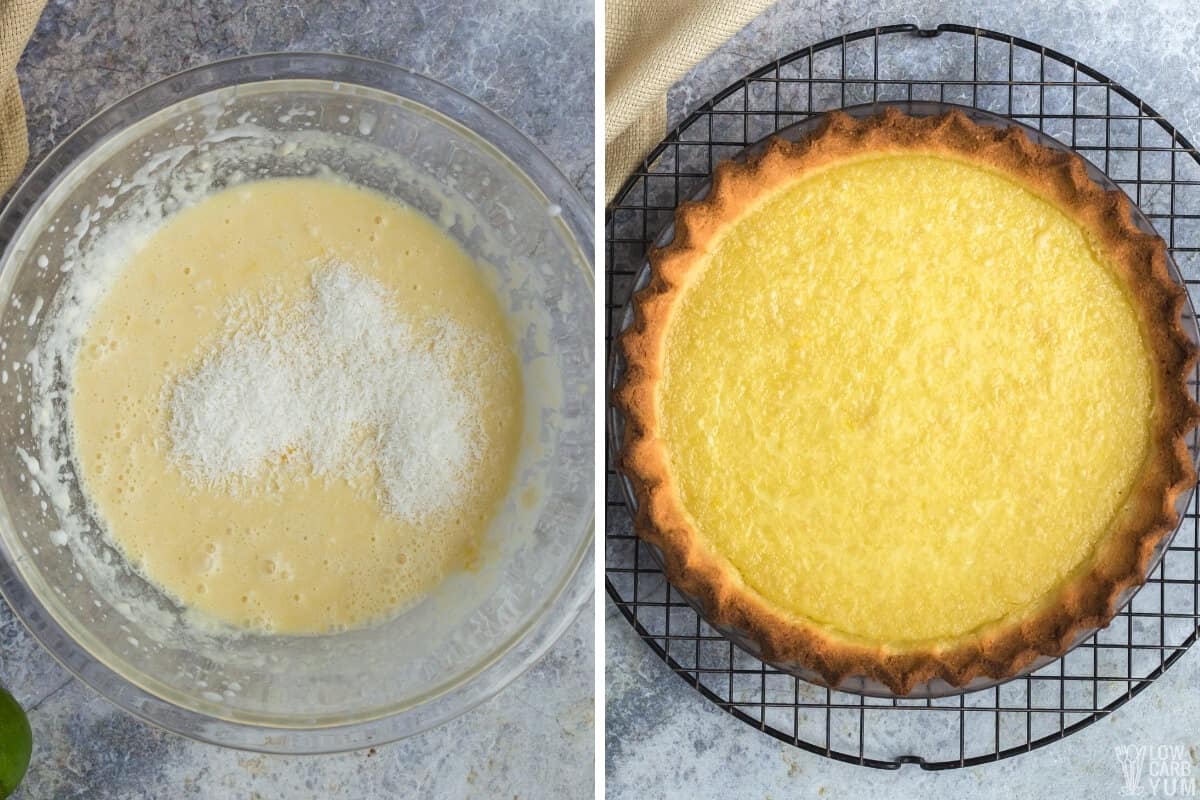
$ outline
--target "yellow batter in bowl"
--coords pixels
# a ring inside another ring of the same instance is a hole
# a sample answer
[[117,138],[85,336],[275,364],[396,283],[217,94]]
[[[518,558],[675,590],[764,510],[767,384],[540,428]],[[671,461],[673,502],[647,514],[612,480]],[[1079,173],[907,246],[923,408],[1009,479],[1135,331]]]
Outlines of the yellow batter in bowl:
[[[416,602],[454,570],[468,567],[511,482],[521,437],[522,381],[507,319],[478,265],[429,219],[372,191],[320,179],[255,181],[218,192],[172,218],[131,258],[97,304],[74,363],[70,409],[80,481],[97,517],[136,569],[184,605],[236,625],[280,633],[312,633],[363,625]],[[384,394],[343,432],[334,422],[345,406],[364,405],[365,383],[394,366],[385,347],[391,341],[416,365],[410,389],[432,395],[431,382],[448,392],[446,409],[424,419],[399,395],[393,405]],[[247,373],[247,341],[274,354]],[[276,357],[293,371],[288,397],[279,396]],[[233,458],[269,434],[278,434],[256,460]],[[371,304],[377,326],[353,327],[368,316],[353,303]],[[236,419],[235,410],[275,410],[260,419]],[[458,444],[452,470],[442,470],[449,442]],[[229,438],[225,449],[209,437],[215,424]],[[329,431],[342,445],[302,439]],[[374,423],[406,431],[386,441]],[[341,349],[321,351],[324,335],[335,335]],[[311,327],[304,349],[289,342]],[[374,353],[375,362],[360,362],[359,347]],[[231,397],[228,415],[219,403]],[[309,428],[292,424],[302,415]]]

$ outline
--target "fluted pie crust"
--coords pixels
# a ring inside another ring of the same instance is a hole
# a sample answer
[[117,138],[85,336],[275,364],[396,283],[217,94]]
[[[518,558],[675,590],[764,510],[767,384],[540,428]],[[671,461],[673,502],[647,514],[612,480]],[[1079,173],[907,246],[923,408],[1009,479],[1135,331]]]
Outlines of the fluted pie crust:
[[[835,688],[858,676],[874,680],[901,696],[935,677],[959,688],[978,678],[1004,679],[1016,675],[1041,656],[1061,656],[1085,632],[1110,622],[1126,589],[1143,583],[1155,548],[1178,526],[1177,499],[1196,481],[1186,438],[1200,418],[1186,383],[1198,353],[1181,325],[1186,292],[1168,274],[1165,242],[1136,228],[1126,196],[1105,190],[1089,179],[1082,158],[1032,143],[1019,128],[981,127],[959,112],[917,119],[891,109],[866,120],[831,112],[818,132],[798,144],[777,138],[745,162],[725,161],[716,167],[708,196],[677,208],[673,242],[651,253],[651,281],[633,299],[634,320],[619,339],[627,367],[612,400],[626,419],[619,466],[630,479],[637,499],[636,528],[641,537],[661,549],[667,578],[683,592],[698,599],[711,623],[736,630],[754,642],[765,661],[809,669]],[[702,538],[684,507],[661,432],[658,392],[662,383],[668,328],[681,298],[725,232],[763,201],[814,172],[866,154],[932,154],[972,163],[1008,177],[1059,208],[1091,235],[1116,269],[1141,320],[1145,347],[1151,353],[1154,394],[1148,458],[1130,497],[1127,513],[1117,516],[1090,559],[1049,592],[1037,609],[928,647],[901,647],[858,641],[780,607],[746,584],[737,568]]]

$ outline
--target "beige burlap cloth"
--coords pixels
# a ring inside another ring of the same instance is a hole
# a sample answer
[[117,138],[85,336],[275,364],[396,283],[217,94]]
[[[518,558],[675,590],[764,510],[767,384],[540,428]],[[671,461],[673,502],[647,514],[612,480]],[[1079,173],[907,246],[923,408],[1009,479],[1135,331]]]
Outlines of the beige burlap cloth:
[[16,73],[16,65],[33,31],[46,0],[0,0],[0,193],[6,192],[23,170],[29,152],[25,113]]
[[772,4],[775,0],[607,0],[605,14],[605,63],[606,81],[605,104],[605,133],[606,153],[605,180],[606,202],[610,201],[623,182],[666,133],[666,93],[684,74]]

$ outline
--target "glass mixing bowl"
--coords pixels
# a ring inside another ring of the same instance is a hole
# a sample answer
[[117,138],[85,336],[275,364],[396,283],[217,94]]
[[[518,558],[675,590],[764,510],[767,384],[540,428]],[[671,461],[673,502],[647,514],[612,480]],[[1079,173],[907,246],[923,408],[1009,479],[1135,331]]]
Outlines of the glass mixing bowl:
[[[439,83],[380,62],[323,54],[272,54],[233,59],[190,70],[145,88],[96,116],[54,150],[17,191],[0,220],[5,247],[0,271],[0,591],[29,629],[69,670],[122,708],[172,731],[209,742],[271,752],[325,752],[363,747],[413,734],[460,714],[495,693],[538,659],[566,628],[592,593],[593,467],[593,233],[590,207],[538,149],[493,113]],[[372,188],[431,216],[482,263],[520,327],[518,348],[525,371],[528,439],[507,505],[522,508],[488,531],[482,568],[453,575],[420,604],[379,625],[316,637],[237,634],[194,623],[191,614],[128,568],[98,527],[74,478],[65,416],[68,371],[38,349],[85,261],[130,218],[149,209],[166,214],[211,190],[254,178],[325,174]]]

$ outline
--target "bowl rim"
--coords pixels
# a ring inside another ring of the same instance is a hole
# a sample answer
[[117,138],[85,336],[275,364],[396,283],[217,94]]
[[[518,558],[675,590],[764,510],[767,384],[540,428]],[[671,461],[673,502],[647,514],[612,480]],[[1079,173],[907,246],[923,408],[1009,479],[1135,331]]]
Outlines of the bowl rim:
[[[398,97],[468,130],[503,159],[553,206],[565,237],[578,251],[577,267],[586,288],[594,289],[594,230],[592,208],[556,165],[529,139],[496,112],[440,81],[378,59],[316,51],[282,51],[242,55],[208,62],[165,76],[119,99],[89,117],[53,147],[16,187],[0,214],[0,295],[14,276],[14,243],[19,242],[34,211],[50,198],[62,178],[112,134],[164,110],[211,92],[279,81],[308,80],[362,87]],[[249,751],[286,754],[336,753],[382,744],[429,730],[482,704],[533,666],[563,634],[594,594],[595,485],[587,481],[584,489],[591,498],[578,516],[580,541],[563,578],[530,619],[485,661],[434,696],[374,718],[309,728],[245,722],[207,714],[164,699],[115,671],[69,635],[23,579],[9,549],[0,542],[0,594],[29,633],[67,671],[120,708],[156,726],[198,741]],[[13,527],[4,499],[0,496],[0,526]]]

